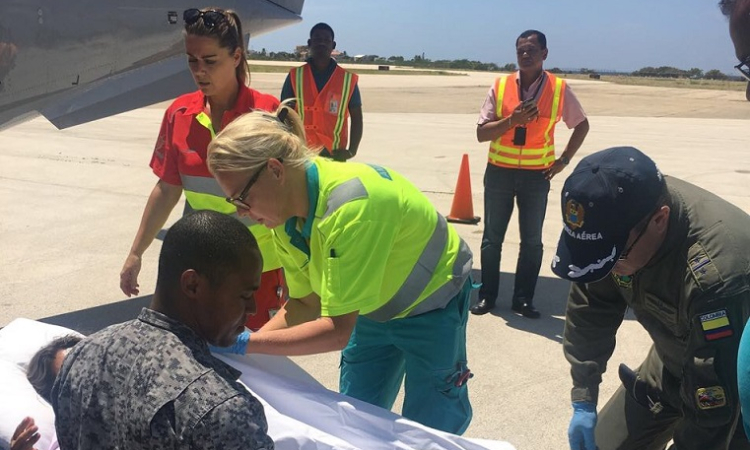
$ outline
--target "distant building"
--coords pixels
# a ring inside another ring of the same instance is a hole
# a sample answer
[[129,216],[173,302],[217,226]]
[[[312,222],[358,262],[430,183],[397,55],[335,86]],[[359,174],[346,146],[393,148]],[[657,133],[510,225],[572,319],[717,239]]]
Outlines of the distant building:
[[[300,60],[307,60],[309,53],[309,49],[307,45],[297,45],[295,48],[294,53],[298,56]],[[332,58],[336,58],[344,53],[334,48],[332,52]]]

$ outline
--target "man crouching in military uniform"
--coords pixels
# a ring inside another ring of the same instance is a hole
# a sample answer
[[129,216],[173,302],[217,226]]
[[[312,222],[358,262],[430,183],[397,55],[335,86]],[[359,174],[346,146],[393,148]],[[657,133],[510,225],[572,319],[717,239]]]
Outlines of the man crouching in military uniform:
[[[671,439],[673,450],[750,449],[750,445],[738,421],[740,414],[736,379],[737,351],[744,324],[750,314],[750,262],[750,216],[719,197],[675,177],[663,177],[652,160],[632,147],[607,149],[584,158],[565,182],[561,195],[564,226],[552,267],[556,275],[573,282],[568,300],[563,347],[566,357],[572,366],[574,414],[568,431],[571,449],[599,450],[628,449],[664,450]],[[619,374],[623,383],[597,416],[598,386],[615,347],[615,334],[629,306],[654,342],[643,364],[634,371],[621,364]]]

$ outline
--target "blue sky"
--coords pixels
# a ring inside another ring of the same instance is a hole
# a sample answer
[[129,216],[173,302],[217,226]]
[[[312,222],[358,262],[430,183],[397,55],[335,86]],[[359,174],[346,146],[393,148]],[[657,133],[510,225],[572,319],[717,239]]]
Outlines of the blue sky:
[[578,68],[630,71],[647,66],[672,66],[684,69],[695,67],[706,70],[715,68],[731,74],[736,63],[725,17],[719,12],[716,0],[531,0],[513,2],[501,0],[306,0],[302,13],[303,22],[250,40],[251,50],[290,51],[297,45],[306,43],[310,27],[320,21],[329,23],[335,29],[337,48],[350,54],[402,55],[408,59],[423,52],[428,59],[467,59],[504,64],[515,61],[515,38],[525,29],[537,29],[547,34],[549,54],[545,67]]

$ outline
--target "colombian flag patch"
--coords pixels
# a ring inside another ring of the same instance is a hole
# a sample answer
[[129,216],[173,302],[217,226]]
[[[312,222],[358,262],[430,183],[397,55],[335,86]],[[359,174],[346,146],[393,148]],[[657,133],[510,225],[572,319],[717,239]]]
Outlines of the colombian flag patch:
[[701,326],[703,330],[705,339],[711,341],[732,336],[733,332],[730,322],[727,316],[726,309],[722,309],[711,313],[704,314],[700,316]]

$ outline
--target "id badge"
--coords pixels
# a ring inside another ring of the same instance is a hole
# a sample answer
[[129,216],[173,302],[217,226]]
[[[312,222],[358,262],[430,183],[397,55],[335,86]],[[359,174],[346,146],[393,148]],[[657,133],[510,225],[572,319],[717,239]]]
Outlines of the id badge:
[[526,143],[526,131],[527,131],[526,127],[516,127],[514,130],[513,144],[517,146],[524,146]]

